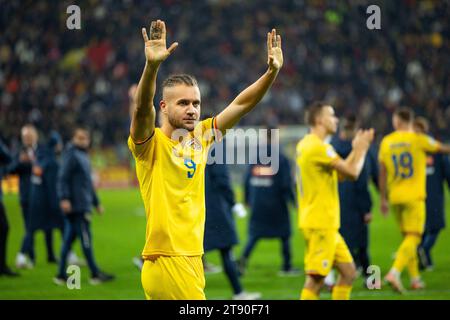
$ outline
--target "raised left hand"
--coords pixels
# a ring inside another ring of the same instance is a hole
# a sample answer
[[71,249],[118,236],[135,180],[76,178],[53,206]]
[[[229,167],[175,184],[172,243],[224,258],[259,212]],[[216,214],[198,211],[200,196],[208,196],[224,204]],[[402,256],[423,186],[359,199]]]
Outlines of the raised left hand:
[[276,29],[272,29],[272,31],[267,34],[267,39],[268,61],[268,65],[271,70],[279,71],[281,68],[283,64],[283,55],[281,47],[281,36],[276,34]]

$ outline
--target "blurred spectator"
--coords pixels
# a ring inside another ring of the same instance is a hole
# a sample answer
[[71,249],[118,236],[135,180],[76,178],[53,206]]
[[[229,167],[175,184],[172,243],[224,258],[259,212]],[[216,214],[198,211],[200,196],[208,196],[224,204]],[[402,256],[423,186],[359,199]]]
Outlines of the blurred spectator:
[[24,224],[25,233],[22,242],[21,248],[16,257],[16,267],[21,269],[28,268],[33,268],[35,261],[35,254],[33,248],[28,245],[30,236],[30,209],[33,169],[37,161],[38,141],[39,137],[36,129],[33,125],[27,124],[21,128],[21,148],[13,160],[8,169],[8,173],[13,174],[17,174],[19,177],[19,195],[20,203]]
[[366,29],[366,9],[373,1],[262,0],[234,1],[184,1],[178,0],[140,1],[126,0],[80,1],[82,30],[67,30],[66,25],[66,9],[70,1],[28,1],[3,1],[0,12],[2,33],[0,43],[0,127],[11,144],[18,140],[17,128],[27,122],[32,122],[45,133],[55,128],[68,140],[70,129],[79,121],[93,129],[94,145],[121,145],[128,135],[128,112],[127,89],[139,77],[143,62],[140,27],[148,25],[151,19],[160,18],[167,22],[169,42],[178,41],[181,45],[176,58],[167,62],[161,72],[161,79],[171,73],[193,70],[200,83],[204,108],[213,113],[223,108],[260,70],[265,48],[260,45],[267,29],[276,27],[282,35],[286,60],[282,73],[258,112],[246,116],[240,123],[248,125],[266,122],[273,124],[302,124],[304,106],[317,99],[325,99],[333,104],[339,114],[359,113],[364,126],[371,125],[381,134],[389,130],[390,113],[399,105],[409,105],[432,121],[433,134],[442,139],[450,139],[450,41],[449,3],[445,1],[375,1],[382,9],[382,30]]
[[0,276],[8,276],[13,277],[19,275],[12,271],[7,265],[7,239],[9,228],[9,226],[4,205],[3,204],[2,190],[2,186],[1,182],[5,165],[7,165],[12,159],[8,149],[4,145],[0,139]]

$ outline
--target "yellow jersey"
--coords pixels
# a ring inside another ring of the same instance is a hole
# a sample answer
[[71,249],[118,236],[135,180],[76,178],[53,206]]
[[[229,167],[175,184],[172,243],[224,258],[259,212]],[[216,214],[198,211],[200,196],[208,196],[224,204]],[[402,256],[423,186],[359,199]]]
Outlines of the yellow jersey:
[[440,145],[436,140],[424,134],[406,131],[396,131],[384,137],[381,143],[378,157],[380,162],[386,167],[387,173],[387,183],[388,199],[390,203],[395,204],[407,203],[419,200],[425,200],[426,196],[426,152],[437,152]]
[[204,174],[209,148],[214,141],[215,122],[213,117],[198,123],[192,132],[184,135],[181,143],[166,136],[159,128],[155,128],[153,135],[150,139],[141,144],[135,144],[132,139],[128,137],[128,145],[135,159],[137,176],[146,213],[147,220],[145,245],[142,254],[144,258],[157,255],[170,256],[194,256],[203,254],[203,244],[205,217],[205,205]]
[[316,134],[308,134],[297,144],[296,151],[297,177],[297,191],[299,206],[299,227],[305,229],[334,229],[338,230],[340,226],[340,208],[338,188],[338,172],[332,167],[332,163],[340,158],[331,145],[323,141]]

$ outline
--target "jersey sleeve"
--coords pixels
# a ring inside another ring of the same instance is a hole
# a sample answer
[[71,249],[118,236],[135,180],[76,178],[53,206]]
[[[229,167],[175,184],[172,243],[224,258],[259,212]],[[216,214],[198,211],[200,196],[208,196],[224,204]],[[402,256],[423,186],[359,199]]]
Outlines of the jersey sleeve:
[[194,130],[195,130],[195,137],[201,141],[203,146],[205,147],[209,147],[214,141],[221,141],[218,139],[220,135],[219,136],[218,131],[219,131],[216,126],[216,118],[214,117],[212,118],[208,118],[200,122]]
[[388,157],[389,157],[388,152],[388,144],[386,140],[384,139],[383,139],[380,145],[379,151],[378,154],[378,161],[383,164],[386,165]]
[[331,166],[332,163],[342,158],[340,158],[340,157],[335,150],[332,145],[328,144],[322,144],[324,145],[319,145],[315,148],[313,157],[314,161],[320,165],[325,166]]
[[426,151],[424,152],[434,153],[438,152],[440,148],[440,143],[430,136],[423,134],[419,134],[417,138],[419,144],[422,150]]
[[128,146],[131,152],[136,160],[151,160],[154,152],[155,146],[155,135],[156,129],[155,129],[151,136],[144,141],[139,143],[136,142],[132,139],[131,134],[128,138]]

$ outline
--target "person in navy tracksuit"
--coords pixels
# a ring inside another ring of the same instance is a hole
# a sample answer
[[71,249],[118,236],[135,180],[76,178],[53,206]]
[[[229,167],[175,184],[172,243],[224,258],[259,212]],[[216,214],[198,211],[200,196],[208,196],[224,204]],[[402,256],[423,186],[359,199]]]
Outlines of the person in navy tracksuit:
[[18,276],[18,274],[14,272],[8,267],[6,262],[7,256],[7,239],[9,228],[8,222],[4,205],[3,204],[2,179],[6,167],[12,160],[12,158],[7,147],[0,141],[0,276],[6,276],[11,277]]
[[[230,180],[227,164],[211,163],[206,166],[205,175],[205,193],[206,215],[204,239],[204,251],[219,250],[221,256],[223,268],[228,279],[232,287],[234,295],[233,298],[240,300],[254,300],[260,297],[260,293],[255,293],[245,292],[240,281],[237,267],[232,255],[232,247],[238,244],[238,238],[233,213],[239,210],[245,210],[242,204],[236,203]],[[212,155],[220,147],[222,151],[225,145],[223,141],[215,144],[215,148],[211,148]]]
[[[418,249],[419,255],[419,262],[421,269],[425,269],[432,270],[434,265],[432,260],[431,251],[437,240],[439,234],[445,227],[445,211],[444,182],[450,189],[450,161],[449,156],[442,154],[427,155],[427,167],[426,172],[427,176],[426,187],[427,194],[426,203],[426,220],[425,231],[420,245]],[[416,131],[427,134],[429,130],[429,125],[427,120],[422,117],[417,117],[414,123],[414,127]]]
[[[249,165],[245,180],[245,201],[251,209],[251,214],[248,231],[249,237],[242,255],[238,262],[241,274],[244,274],[250,256],[255,246],[260,239],[265,238],[280,238],[282,246],[283,264],[279,275],[295,275],[299,273],[297,269],[292,267],[291,260],[291,252],[290,243],[291,229],[288,202],[295,203],[295,198],[293,188],[293,183],[289,161],[284,154],[280,151],[278,160],[279,164],[278,172],[274,172],[272,168],[268,165],[263,164],[259,160],[257,164]],[[268,146],[258,146],[268,148],[268,155],[271,156],[272,145],[270,144],[271,138],[271,130],[268,130]]]
[[103,212],[93,184],[91,166],[87,150],[90,144],[90,135],[88,130],[79,126],[74,131],[72,142],[68,146],[64,152],[60,171],[58,179],[58,187],[61,211],[63,211],[65,223],[64,230],[64,237],[57,276],[53,279],[56,284],[63,285],[67,282],[66,262],[74,238],[79,237],[91,274],[90,284],[96,284],[114,279],[114,276],[108,274],[100,271],[94,259],[92,244],[92,234],[90,228],[91,212],[93,205],[99,214]]
[[37,160],[34,165],[32,171],[30,195],[29,218],[29,225],[27,235],[25,241],[25,250],[29,252],[34,252],[34,235],[36,231],[43,230],[46,236],[47,260],[50,263],[56,263],[56,259],[53,248],[53,239],[52,232],[54,228],[59,229],[63,234],[63,217],[62,212],[59,206],[59,201],[57,191],[57,180],[59,169],[59,164],[57,159],[57,155],[62,149],[62,140],[58,133],[52,131],[46,145],[38,148],[37,155]]
[[[376,151],[372,148],[370,148],[365,159],[364,166],[360,175],[356,181],[350,181],[348,180],[339,182],[339,192],[341,219],[341,226],[339,232],[343,237],[354,259],[357,268],[361,269],[363,275],[368,277],[367,270],[370,264],[369,245],[369,224],[372,218],[372,202],[369,190],[369,183],[371,179],[378,188],[378,165],[376,157]],[[356,120],[354,116],[349,116],[341,120],[340,133],[332,138],[331,144],[339,155],[344,159],[349,155],[352,150],[352,140],[358,128]]]

